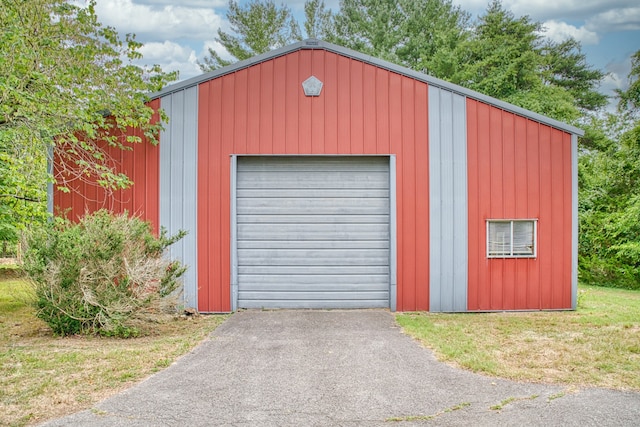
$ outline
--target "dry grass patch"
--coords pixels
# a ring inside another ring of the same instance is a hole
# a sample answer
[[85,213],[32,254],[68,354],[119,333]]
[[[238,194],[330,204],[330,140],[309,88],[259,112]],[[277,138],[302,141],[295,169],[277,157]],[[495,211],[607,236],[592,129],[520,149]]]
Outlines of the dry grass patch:
[[440,359],[473,371],[515,380],[546,382],[579,386],[594,386],[625,390],[640,390],[640,292],[594,287],[581,287],[578,310],[574,312],[539,312],[440,314],[418,313],[397,315],[396,319],[407,333],[417,338],[436,353]]
[[145,326],[145,336],[128,339],[106,338],[88,336],[61,338],[53,336],[47,326],[34,316],[33,310],[27,303],[29,297],[24,281],[17,279],[0,279],[0,425],[22,425],[33,424],[88,408],[96,402],[128,387],[151,374],[168,366],[177,358],[186,353],[202,340],[224,320],[226,316],[158,317],[155,322]]

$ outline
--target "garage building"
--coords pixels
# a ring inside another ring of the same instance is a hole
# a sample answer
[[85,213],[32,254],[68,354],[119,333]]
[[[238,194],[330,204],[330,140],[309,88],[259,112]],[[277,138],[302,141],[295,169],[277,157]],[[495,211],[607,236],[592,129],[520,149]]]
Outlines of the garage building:
[[151,106],[164,109],[170,120],[161,134],[159,147],[139,143],[132,151],[114,152],[121,169],[136,183],[132,188],[109,195],[86,183],[78,183],[71,193],[53,192],[53,203],[73,217],[101,207],[134,213],[173,233],[183,228],[190,234],[171,248],[171,254],[190,266],[184,278],[186,304],[205,312],[227,312],[241,308],[361,308],[384,307],[401,311],[425,310],[439,312],[575,309],[577,293],[577,140],[580,129],[432,77],[322,41],[306,40],[170,86],[152,96]]

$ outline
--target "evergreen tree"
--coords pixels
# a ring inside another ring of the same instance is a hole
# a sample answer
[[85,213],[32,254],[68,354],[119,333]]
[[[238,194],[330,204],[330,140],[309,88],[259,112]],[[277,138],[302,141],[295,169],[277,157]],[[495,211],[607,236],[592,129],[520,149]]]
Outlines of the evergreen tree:
[[299,26],[290,9],[284,5],[278,6],[271,0],[262,1],[258,0],[253,0],[245,6],[240,6],[235,0],[230,0],[227,15],[233,34],[223,31],[219,29],[216,41],[220,43],[234,59],[225,61],[215,50],[209,48],[209,54],[199,66],[203,72],[211,71],[271,50],[279,48],[302,39]]

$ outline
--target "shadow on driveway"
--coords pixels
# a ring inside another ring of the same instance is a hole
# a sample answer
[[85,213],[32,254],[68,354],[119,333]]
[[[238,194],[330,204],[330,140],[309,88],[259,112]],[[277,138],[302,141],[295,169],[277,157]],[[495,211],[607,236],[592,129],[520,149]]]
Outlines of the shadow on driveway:
[[97,404],[93,409],[50,422],[46,426],[396,426],[428,425],[449,426],[539,426],[640,426],[640,394],[598,389],[585,389],[570,393],[560,386],[519,383],[482,376],[450,367],[437,361],[429,350],[402,333],[389,312],[381,310],[325,311],[288,311],[244,311],[234,314],[212,334],[211,338],[170,367],[126,391]]

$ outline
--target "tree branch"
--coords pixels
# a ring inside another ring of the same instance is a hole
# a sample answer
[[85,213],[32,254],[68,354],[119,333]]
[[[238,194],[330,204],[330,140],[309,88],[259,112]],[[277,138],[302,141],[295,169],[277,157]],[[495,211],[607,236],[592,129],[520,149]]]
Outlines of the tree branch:
[[0,194],[0,198],[11,198],[25,201],[34,202],[41,202],[42,200],[38,198],[34,198],[25,196],[14,195],[8,194]]

